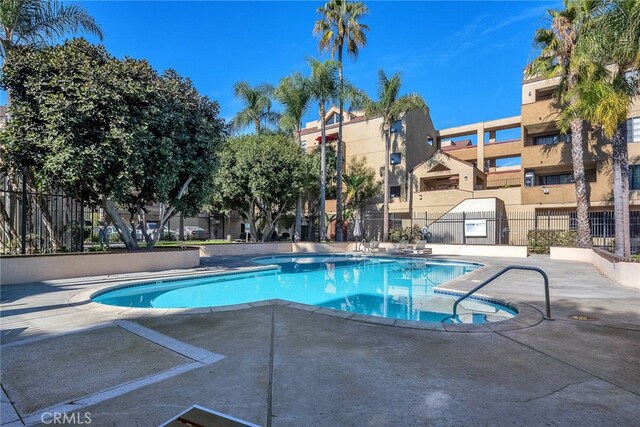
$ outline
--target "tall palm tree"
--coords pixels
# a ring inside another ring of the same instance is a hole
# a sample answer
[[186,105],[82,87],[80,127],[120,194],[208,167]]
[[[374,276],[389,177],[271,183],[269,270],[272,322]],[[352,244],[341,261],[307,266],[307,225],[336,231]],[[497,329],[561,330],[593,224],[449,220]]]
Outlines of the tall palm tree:
[[[602,1],[594,0],[565,0],[565,10],[548,10],[551,20],[551,28],[538,29],[533,40],[541,53],[528,65],[525,71],[527,76],[561,77],[561,81],[554,95],[557,104],[566,111],[571,111],[570,107],[579,101],[572,89],[578,85],[582,77],[576,54],[582,36],[593,23],[593,17],[601,6]],[[569,119],[566,112],[564,121],[560,123],[560,130],[566,133],[570,128],[571,132],[571,151],[576,197],[577,231],[577,246],[582,247],[591,247],[592,239],[589,220],[589,204],[584,165],[583,138],[586,129],[585,120],[578,114],[574,114]]]
[[[365,46],[367,41],[365,32],[369,30],[368,26],[359,22],[362,17],[368,13],[368,7],[363,2],[348,2],[348,0],[331,0],[317,10],[323,17],[315,23],[313,33],[320,38],[319,47],[321,51],[331,51],[331,56],[333,60],[336,54],[339,66],[340,89],[344,91],[343,52],[346,43],[348,55],[354,59],[358,56],[359,48]],[[337,154],[337,183],[342,183],[342,140],[344,105],[344,97],[340,96],[339,101],[339,116]],[[338,184],[336,198],[336,241],[342,241],[342,233],[343,207],[341,194],[342,186]]]
[[326,112],[328,103],[336,100],[340,94],[339,69],[339,63],[330,60],[322,62],[310,57],[308,61],[311,68],[311,75],[309,81],[309,88],[312,98],[318,102],[320,120],[321,124],[321,165],[320,188],[320,241],[326,240],[325,214],[326,184]]
[[[304,115],[309,107],[311,99],[311,94],[308,80],[299,73],[295,73],[287,77],[283,78],[274,93],[275,97],[284,107],[284,111],[281,116],[280,121],[280,126],[284,129],[292,131],[302,150],[301,127],[301,122]],[[302,207],[302,194],[300,194],[296,204],[296,213],[294,231],[294,241],[299,241],[301,237]]]
[[[615,254],[622,256],[630,256],[629,193],[629,176],[626,122],[630,107],[639,90],[640,79],[626,74],[627,70],[636,70],[640,68],[640,2],[621,0],[614,0],[606,4],[603,11],[588,33],[583,35],[578,58],[581,63],[581,68],[586,70],[584,77],[571,92],[577,100],[576,104],[570,107],[567,115],[579,115],[594,125],[601,127],[605,138],[611,140],[612,152],[613,188],[615,219]],[[605,65],[615,65],[614,70],[607,69]]]
[[391,124],[400,119],[403,114],[409,110],[419,108],[426,108],[426,104],[423,98],[417,94],[411,94],[399,96],[401,84],[401,78],[399,73],[395,74],[389,79],[383,70],[379,70],[378,77],[378,101],[371,101],[367,103],[366,108],[367,117],[382,117],[381,131],[385,140],[385,155],[384,176],[383,187],[384,185],[383,224],[383,241],[387,241],[389,230],[389,206],[390,190],[389,186],[391,129]]
[[51,42],[67,33],[78,33],[82,32],[95,35],[102,39],[103,35],[100,27],[84,8],[75,4],[63,4],[57,0],[0,0],[0,55],[5,61],[13,47],[23,45],[39,47]]
[[256,134],[261,133],[263,123],[267,125],[276,125],[279,120],[279,114],[275,112],[271,111],[272,105],[272,99],[274,92],[273,86],[263,83],[255,87],[251,87],[247,82],[241,81],[234,84],[234,96],[244,104],[244,108],[236,114],[232,120],[231,125],[236,131],[252,125],[254,126]]

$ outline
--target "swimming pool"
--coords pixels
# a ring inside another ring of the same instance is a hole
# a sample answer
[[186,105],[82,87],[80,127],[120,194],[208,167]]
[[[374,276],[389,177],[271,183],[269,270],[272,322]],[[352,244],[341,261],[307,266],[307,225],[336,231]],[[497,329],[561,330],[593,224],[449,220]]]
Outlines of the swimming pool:
[[[314,254],[261,257],[253,259],[254,263],[274,267],[268,270],[140,283],[103,290],[91,296],[94,302],[116,306],[154,308],[189,308],[222,306],[278,299],[369,315],[398,319],[434,322],[450,321],[453,303],[460,294],[434,289],[439,285],[483,266],[477,263],[446,261],[400,257],[386,257],[343,254]],[[473,297],[460,304],[458,321],[465,323],[482,323],[488,321],[503,320],[514,316],[515,310],[510,305],[497,301]]]

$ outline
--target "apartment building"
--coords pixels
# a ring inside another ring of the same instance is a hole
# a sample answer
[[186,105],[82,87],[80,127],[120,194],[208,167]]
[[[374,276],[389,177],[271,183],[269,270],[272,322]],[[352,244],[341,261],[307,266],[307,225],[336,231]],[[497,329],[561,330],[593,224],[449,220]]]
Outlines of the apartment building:
[[[411,171],[419,164],[437,152],[437,134],[429,113],[429,108],[411,110],[405,113],[401,119],[391,125],[390,170],[390,189],[391,205],[396,208],[406,202],[411,196]],[[385,142],[382,126],[382,117],[368,118],[361,112],[345,112],[343,119],[343,170],[348,173],[348,166],[353,158],[364,158],[369,166],[375,170],[380,180],[383,179],[385,159]],[[307,122],[301,133],[302,144],[309,153],[321,145],[321,120]],[[332,107],[326,114],[326,139],[328,144],[337,144],[340,115],[337,107]],[[370,201],[369,210],[382,210],[383,192]],[[327,212],[335,212],[336,200],[327,200],[326,208]]]
[[[391,200],[388,211],[405,226],[411,223],[411,219],[429,214],[444,215],[451,212],[480,210],[487,206],[499,207],[505,214],[523,213],[535,216],[539,213],[563,212],[566,219],[555,222],[555,228],[569,228],[575,215],[576,199],[572,172],[571,134],[561,135],[557,123],[559,111],[554,105],[552,93],[560,79],[526,79],[522,85],[521,115],[436,130],[427,110],[408,111],[401,120],[392,125],[391,172],[390,186]],[[613,209],[611,146],[596,129],[587,129],[583,139],[588,190],[593,214]],[[384,160],[384,138],[381,134],[381,118],[368,119],[361,113],[345,112],[343,131],[345,171],[352,157],[364,157],[369,165],[377,171],[382,181]],[[630,205],[633,218],[640,219],[640,97],[630,107],[627,124],[630,176]],[[308,122],[302,132],[303,143],[309,152],[320,145],[320,121]],[[335,107],[327,113],[327,141],[331,144],[336,142],[339,113]],[[382,211],[382,191],[364,207],[366,212],[379,215]],[[327,200],[327,212],[335,212],[335,200]]]

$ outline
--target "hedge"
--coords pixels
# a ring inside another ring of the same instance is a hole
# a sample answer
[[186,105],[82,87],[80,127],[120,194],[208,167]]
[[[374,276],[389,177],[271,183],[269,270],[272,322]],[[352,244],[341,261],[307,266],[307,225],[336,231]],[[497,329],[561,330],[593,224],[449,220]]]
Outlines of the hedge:
[[545,254],[550,254],[550,246],[557,246],[572,247],[576,245],[577,239],[577,231],[565,230],[529,230],[527,238],[528,242],[528,248],[530,253]]

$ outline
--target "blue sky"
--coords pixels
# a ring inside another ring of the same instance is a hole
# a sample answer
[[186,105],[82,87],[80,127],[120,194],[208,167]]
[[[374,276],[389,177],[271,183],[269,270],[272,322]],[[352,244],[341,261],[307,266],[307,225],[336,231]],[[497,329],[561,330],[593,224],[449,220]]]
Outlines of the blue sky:
[[[374,97],[378,69],[383,68],[387,73],[402,72],[404,92],[417,92],[427,100],[436,129],[519,114],[520,106],[522,70],[533,54],[532,39],[535,29],[547,25],[545,10],[561,6],[559,1],[464,2],[460,1],[433,1],[411,2],[367,1],[370,13],[364,20],[370,27],[367,46],[362,49],[357,61],[345,60],[345,76]],[[237,80],[245,80],[252,84],[268,82],[276,85],[280,78],[295,71],[307,72],[306,57],[320,56],[312,29],[321,1],[281,2],[233,2],[203,1],[197,2],[139,1],[133,2],[91,1],[82,3],[104,28],[106,48],[114,55],[148,59],[156,69],[174,68],[181,74],[191,78],[201,92],[218,101],[224,118],[230,119],[242,106],[233,98],[232,87]],[[313,107],[307,116],[308,120],[316,119],[317,108]]]

